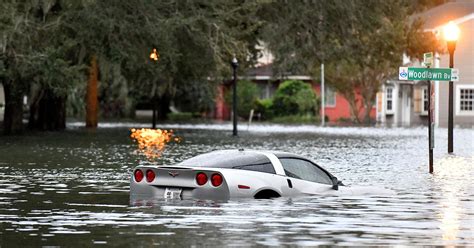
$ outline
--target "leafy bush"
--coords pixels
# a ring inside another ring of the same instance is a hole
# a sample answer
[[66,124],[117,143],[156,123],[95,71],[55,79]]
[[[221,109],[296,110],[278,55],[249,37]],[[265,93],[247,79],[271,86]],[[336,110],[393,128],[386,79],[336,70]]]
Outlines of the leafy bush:
[[216,85],[213,83],[206,80],[181,80],[177,83],[176,92],[173,101],[175,105],[180,111],[189,112],[205,112],[209,111],[213,109],[215,104],[215,93]]
[[193,119],[193,113],[189,112],[178,112],[176,113],[169,113],[168,116],[169,120],[172,121],[179,122],[188,121],[192,119]]
[[311,85],[298,80],[289,80],[282,83],[278,88],[273,98],[273,111],[276,116],[306,115],[309,114],[314,116],[317,102],[317,98],[311,87]]
[[260,113],[262,119],[267,120],[273,118],[274,115],[273,110],[273,100],[270,98],[266,99],[258,99],[256,102],[256,113]]
[[[259,90],[258,86],[254,83],[246,80],[241,80],[243,81],[238,81],[237,86],[237,115],[246,118],[249,116],[251,109],[255,109],[259,94]],[[232,108],[233,98],[232,96],[233,92],[231,87],[227,92],[225,98],[226,102],[230,108]]]
[[278,123],[290,124],[293,123],[315,123],[320,121],[320,119],[311,114],[308,114],[304,115],[295,115],[281,116],[273,118],[272,121]]

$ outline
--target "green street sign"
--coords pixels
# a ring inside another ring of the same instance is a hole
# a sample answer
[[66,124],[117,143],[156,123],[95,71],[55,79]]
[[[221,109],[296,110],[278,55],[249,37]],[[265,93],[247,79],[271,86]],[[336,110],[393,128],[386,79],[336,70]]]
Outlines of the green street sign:
[[443,68],[427,68],[405,67],[399,67],[399,80],[422,80],[445,81],[459,81],[459,69]]

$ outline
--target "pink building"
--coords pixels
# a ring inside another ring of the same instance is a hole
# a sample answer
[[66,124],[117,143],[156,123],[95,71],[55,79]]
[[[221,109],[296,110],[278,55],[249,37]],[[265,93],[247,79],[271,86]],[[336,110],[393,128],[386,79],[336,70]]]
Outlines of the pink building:
[[[320,83],[308,76],[302,75],[274,76],[273,73],[271,64],[267,64],[249,70],[245,77],[241,77],[240,79],[245,79],[254,82],[260,88],[260,99],[264,99],[271,98],[281,82],[288,80],[299,80],[311,84],[316,94],[320,97],[321,89]],[[326,85],[325,90],[325,112],[326,118],[330,123],[335,124],[349,120],[351,117],[349,102],[340,94],[334,91]],[[217,92],[214,119],[223,120],[230,120],[231,116],[231,109],[225,104],[224,97],[226,91],[231,89],[231,83],[225,83],[218,86]],[[359,114],[359,118],[362,119],[365,110],[359,103],[358,107],[360,108]],[[375,105],[370,113],[371,119],[375,120]],[[360,95],[357,91],[355,95],[358,95],[360,100]]]

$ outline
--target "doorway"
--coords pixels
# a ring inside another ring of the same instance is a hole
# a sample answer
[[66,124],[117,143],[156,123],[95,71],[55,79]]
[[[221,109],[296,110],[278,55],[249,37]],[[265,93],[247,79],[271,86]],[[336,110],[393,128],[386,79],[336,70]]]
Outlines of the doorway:
[[412,89],[411,85],[404,85],[400,88],[402,89],[401,110],[401,122],[402,126],[409,126],[411,123],[411,93]]

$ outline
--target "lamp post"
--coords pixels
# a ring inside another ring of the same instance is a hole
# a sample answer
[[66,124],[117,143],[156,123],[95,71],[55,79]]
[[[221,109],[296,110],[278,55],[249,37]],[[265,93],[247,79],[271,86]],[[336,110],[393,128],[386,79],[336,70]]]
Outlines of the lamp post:
[[[152,128],[155,129],[156,129],[156,125],[157,109],[156,93],[155,89],[153,92],[153,96],[152,101],[153,107],[152,114],[153,112],[152,123]],[[152,62],[158,62],[159,58],[159,55],[156,48],[153,48],[152,52],[151,52],[149,57]]]
[[237,77],[236,72],[238,65],[238,61],[235,56],[234,56],[231,62],[231,64],[233,71],[233,111],[233,136],[237,136]]
[[[444,27],[444,37],[447,42],[447,46],[449,53],[449,67],[453,69],[454,63],[454,53],[456,46],[456,42],[459,36],[460,30],[454,23],[450,22]],[[448,107],[449,111],[448,116],[448,153],[453,153],[453,81],[449,81],[449,95],[448,102],[449,106]]]

